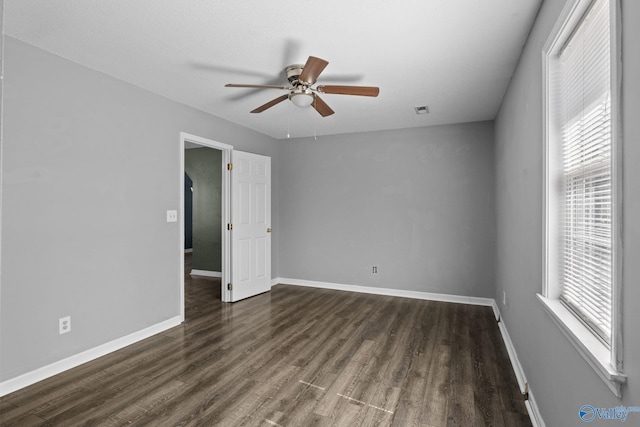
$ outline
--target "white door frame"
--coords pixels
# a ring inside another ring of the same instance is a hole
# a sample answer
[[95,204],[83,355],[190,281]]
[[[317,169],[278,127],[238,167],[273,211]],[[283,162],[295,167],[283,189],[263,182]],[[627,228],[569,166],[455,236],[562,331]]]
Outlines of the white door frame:
[[184,201],[185,197],[184,192],[184,179],[185,169],[184,165],[185,157],[185,143],[188,142],[206,147],[220,150],[222,153],[222,163],[221,172],[222,176],[221,185],[221,195],[222,213],[221,217],[222,237],[222,263],[221,296],[222,301],[227,302],[231,300],[230,292],[225,284],[230,283],[230,233],[227,229],[227,225],[230,221],[230,175],[225,165],[230,163],[231,153],[233,146],[216,141],[181,132],[180,134],[179,155],[180,183],[179,192],[180,196],[178,221],[180,226],[179,243],[179,249],[180,269],[179,273],[180,281],[180,311],[181,321],[185,321],[185,293],[184,270]]

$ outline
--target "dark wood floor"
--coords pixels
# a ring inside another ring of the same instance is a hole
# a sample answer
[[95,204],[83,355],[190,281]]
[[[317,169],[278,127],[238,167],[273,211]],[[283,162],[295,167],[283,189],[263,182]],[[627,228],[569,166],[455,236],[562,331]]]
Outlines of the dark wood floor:
[[0,426],[150,425],[157,426],[197,425],[245,426],[531,426],[491,308],[280,285],[268,293],[234,304],[221,303],[218,279],[192,279],[186,274],[186,322],[180,326],[9,395],[0,399]]

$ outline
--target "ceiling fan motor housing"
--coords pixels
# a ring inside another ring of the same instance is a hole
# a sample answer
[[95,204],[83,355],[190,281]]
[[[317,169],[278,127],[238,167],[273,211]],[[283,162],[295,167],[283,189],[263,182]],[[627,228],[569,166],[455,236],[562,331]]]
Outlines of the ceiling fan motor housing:
[[290,65],[285,69],[288,81],[295,87],[299,84],[299,77],[301,74],[303,70],[304,66],[303,64],[292,64],[294,65]]

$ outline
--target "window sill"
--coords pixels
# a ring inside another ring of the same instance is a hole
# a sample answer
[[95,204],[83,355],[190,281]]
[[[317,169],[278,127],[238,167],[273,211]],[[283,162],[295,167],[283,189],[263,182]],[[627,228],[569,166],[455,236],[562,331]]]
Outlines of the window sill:
[[538,294],[537,296],[546,311],[552,319],[559,327],[561,331],[611,390],[617,397],[621,398],[621,384],[626,383],[627,377],[612,366],[610,362],[611,355],[609,350],[565,307],[562,304],[559,300],[550,299]]

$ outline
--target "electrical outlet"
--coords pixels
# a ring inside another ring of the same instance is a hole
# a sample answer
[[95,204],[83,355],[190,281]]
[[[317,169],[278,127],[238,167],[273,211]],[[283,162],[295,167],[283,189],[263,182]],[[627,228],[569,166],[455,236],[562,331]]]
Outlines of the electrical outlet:
[[505,305],[506,307],[507,303],[506,291],[503,291],[503,305]]
[[60,318],[59,321],[59,334],[63,334],[67,333],[71,331],[71,320],[70,316],[65,316],[67,317]]
[[167,210],[167,222],[177,222],[177,219],[178,215],[177,210]]
[[373,266],[372,268],[372,272],[373,274],[377,274],[378,272],[378,268],[377,266]]

